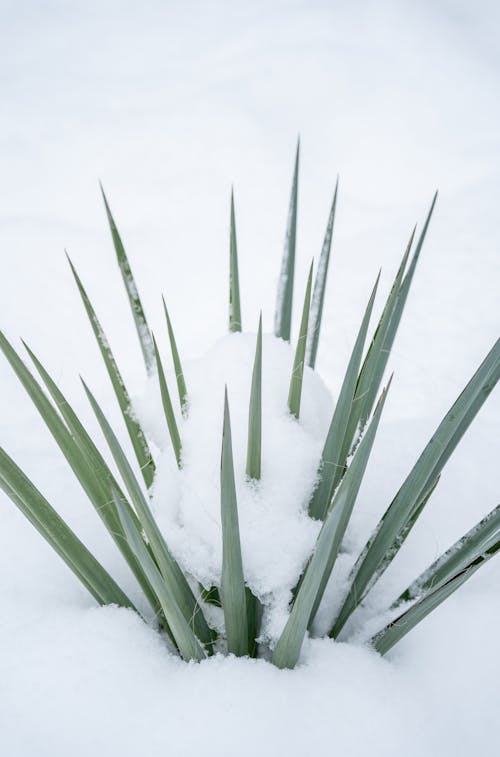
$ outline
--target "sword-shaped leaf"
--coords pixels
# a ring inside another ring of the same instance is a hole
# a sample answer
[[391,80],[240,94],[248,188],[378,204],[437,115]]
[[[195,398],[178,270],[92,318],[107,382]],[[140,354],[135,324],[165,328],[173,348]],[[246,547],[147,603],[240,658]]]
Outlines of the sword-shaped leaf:
[[332,630],[332,636],[337,637],[349,617],[388,566],[398,551],[401,541],[401,534],[407,535],[408,522],[424,496],[438,476],[474,417],[500,378],[500,338],[494,345],[440,424],[415,465],[386,511],[358,559],[351,573],[351,587]]
[[169,315],[164,298],[162,297],[169,338],[177,384],[178,391],[181,410],[184,416],[187,416],[188,407],[187,403],[188,399],[187,390],[185,382],[184,375],[174,334]]
[[161,396],[162,404],[174,452],[176,459],[177,465],[180,469],[181,463],[181,455],[182,447],[176,419],[173,409],[169,391],[158,348],[154,336],[152,336]]
[[3,449],[0,448],[0,486],[14,503],[68,566],[100,605],[112,604],[135,609],[132,603],[103,567],[94,557],[28,478]]
[[304,367],[310,304],[313,264],[311,263],[304,300],[300,329],[295,354],[289,390],[288,401],[288,406],[291,414],[299,418],[302,391]]
[[153,347],[149,329],[139,294],[131,269],[124,247],[109,206],[109,205],[101,183],[100,187],[105,206],[108,221],[119,267],[121,272],[135,324],[148,376],[154,371],[154,362]]
[[452,576],[462,570],[467,564],[492,546],[495,542],[500,540],[500,504],[456,542],[433,563],[416,579],[411,584],[400,596],[391,607],[395,608],[404,602],[418,599],[428,592],[434,590],[452,578]]
[[297,217],[298,183],[300,146],[300,138],[297,143],[294,171],[289,208],[283,256],[277,295],[275,317],[275,336],[290,342],[293,296],[295,262]]
[[123,529],[130,544],[145,574],[155,590],[179,651],[184,660],[189,661],[193,660],[198,661],[205,659],[206,655],[201,644],[196,637],[190,625],[178,606],[168,583],[164,579],[158,568],[147,549],[145,543],[135,528],[125,507],[123,507],[117,492],[113,489],[113,496]]
[[337,178],[331,207],[316,275],[315,283],[311,303],[311,310],[306,353],[306,361],[309,366],[314,369],[316,360],[322,317],[327,277],[328,273],[332,240],[338,189],[338,178]]
[[311,517],[322,520],[325,516],[334,490],[335,483],[340,477],[336,475],[339,467],[344,468],[345,461],[341,459],[342,448],[354,397],[359,369],[369,323],[380,276],[379,272],[367,306],[350,359],[328,432],[322,453],[318,473],[318,484],[314,491],[309,504],[309,513]]
[[406,273],[398,291],[397,296],[391,308],[391,315],[381,326],[382,335],[377,344],[373,344],[371,357],[367,357],[367,363],[373,362],[373,367],[367,365],[368,372],[371,377],[370,383],[366,385],[366,390],[360,416],[360,428],[363,428],[372,410],[373,404],[388,361],[403,312],[416,267],[426,236],[437,198],[437,191],[433,199]]
[[249,654],[247,603],[241,551],[233,461],[230,418],[226,388],[224,403],[224,415],[221,466],[221,514],[223,547],[222,572],[220,593],[224,614],[228,652],[242,657]]
[[471,577],[483,565],[500,550],[500,540],[485,549],[484,553],[469,562],[444,583],[423,596],[412,606],[375,635],[371,640],[371,644],[381,655],[385,654],[399,641],[431,612]]
[[[83,385],[88,398],[130,497],[138,515],[141,526],[144,531],[158,567],[166,583],[180,610],[198,638],[205,644],[211,644],[211,634],[200,607],[183,573],[175,559],[171,554],[154,518],[148,503],[121,447],[118,440],[97,401],[90,390],[82,380]],[[134,523],[129,513],[130,523],[140,535],[140,531]],[[126,506],[122,503],[122,509]]]
[[260,315],[255,356],[253,368],[249,408],[248,436],[246,470],[246,474],[249,479],[259,480],[261,476],[261,445],[262,423],[262,315]]
[[147,487],[149,488],[153,482],[155,467],[150,450],[140,424],[130,414],[131,405],[129,395],[104,332],[75,268],[68,255],[68,260],[86,311],[99,347],[105,366],[112,384],[142,474]]
[[119,520],[110,495],[110,481],[99,475],[86,454],[84,454],[58,413],[52,405],[33,376],[2,333],[0,331],[0,347],[27,392],[80,483],[136,577],[154,610],[157,611],[157,600],[134,555],[131,551],[124,537]]
[[321,601],[326,585],[330,576],[364,475],[388,389],[383,391],[373,418],[361,442],[345,475],[330,504],[329,510],[321,529],[311,558],[304,573],[294,601],[290,615],[273,653],[272,662],[280,668],[293,668],[298,660],[302,643],[308,627],[312,621]]
[[234,203],[234,194],[232,189],[231,191],[230,218],[230,256],[229,297],[229,330],[232,332],[241,332],[242,328],[238,264],[238,259],[236,229]]

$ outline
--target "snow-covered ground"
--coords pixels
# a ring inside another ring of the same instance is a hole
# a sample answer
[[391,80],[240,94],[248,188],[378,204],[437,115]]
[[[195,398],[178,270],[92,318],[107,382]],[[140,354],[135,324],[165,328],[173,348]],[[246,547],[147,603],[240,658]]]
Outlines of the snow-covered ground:
[[[318,364],[322,379],[335,397],[365,302],[379,266],[383,266],[380,307],[414,221],[422,220],[436,186],[441,194],[391,361],[395,377],[348,539],[361,544],[436,426],[498,334],[500,141],[498,88],[500,12],[494,3],[202,2],[4,2],[0,2],[1,69],[0,184],[1,328],[14,340],[21,334],[41,357],[97,435],[77,378],[82,373],[127,441],[62,249],[67,247],[88,288],[133,394],[146,393],[140,353],[116,265],[97,185],[101,177],[123,235],[148,314],[166,354],[160,292],[166,296],[183,355],[193,359],[210,349],[226,328],[229,191],[235,185],[244,329],[255,332],[261,306],[265,330],[271,332],[296,134],[301,133],[302,147],[296,291],[301,296],[310,259],[319,253],[335,178],[340,173],[340,190],[331,273]],[[0,752],[11,757],[79,755],[276,755],[445,755],[496,754],[500,611],[500,559],[493,560],[383,659],[361,646],[318,641],[307,644],[298,670],[278,671],[265,662],[216,658],[190,667],[169,656],[158,636],[129,611],[100,608],[4,496],[0,497]],[[381,603],[498,502],[499,392],[489,399],[448,466],[435,494],[400,556],[377,589]],[[0,360],[0,441],[125,588],[134,593],[134,582],[8,366]]]

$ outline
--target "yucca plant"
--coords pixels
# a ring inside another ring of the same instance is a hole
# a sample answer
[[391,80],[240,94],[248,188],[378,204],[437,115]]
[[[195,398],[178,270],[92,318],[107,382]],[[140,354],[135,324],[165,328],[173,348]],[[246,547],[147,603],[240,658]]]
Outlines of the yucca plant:
[[[379,391],[435,205],[435,196],[418,238],[413,231],[367,351],[365,347],[380,274],[376,280],[364,313],[317,465],[316,482],[303,509],[319,524],[317,541],[290,596],[289,615],[278,638],[267,644],[261,634],[262,600],[247,585],[241,545],[229,401],[226,387],[223,408],[220,481],[222,564],[218,585],[203,586],[198,575],[183,572],[154,516],[150,496],[156,468],[145,433],[131,407],[130,396],[90,299],[71,261],[70,265],[117,399],[143,481],[139,481],[107,417],[87,385],[82,384],[117,468],[114,474],[61,390],[28,346],[24,345],[45,387],[46,392],[1,332],[0,346],[138,582],[166,641],[184,660],[201,660],[216,652],[265,657],[281,668],[293,668],[298,661],[305,636],[314,632],[313,623],[338,556],[372,450],[391,380]],[[437,485],[444,466],[473,419],[500,377],[500,340],[496,342],[440,424],[399,489],[351,570],[347,591],[331,621],[329,636],[335,640],[399,551]],[[368,642],[383,655],[500,549],[500,505],[412,582],[389,608],[393,619]],[[100,605],[114,604],[137,611],[132,602],[4,450],[0,450],[0,486],[72,570]],[[170,317],[164,300],[164,311],[178,398],[173,398],[158,346],[147,322],[125,249],[103,190],[104,203],[119,266],[127,292],[147,372],[157,381],[165,423],[177,467],[183,469],[183,424],[189,416],[189,393]],[[337,181],[313,287],[313,266],[309,269],[289,385],[282,389],[292,423],[299,423],[306,365],[313,370],[317,356],[338,192]],[[263,368],[261,316],[258,329],[248,408],[248,429],[244,486],[259,488],[263,477],[262,452],[267,423],[262,411]],[[275,320],[275,337],[290,342],[294,286],[300,150],[297,146]],[[241,332],[242,322],[234,198],[231,191],[229,262],[229,331]],[[222,614],[223,624],[212,623],[214,610]],[[183,418],[178,422],[177,401]]]

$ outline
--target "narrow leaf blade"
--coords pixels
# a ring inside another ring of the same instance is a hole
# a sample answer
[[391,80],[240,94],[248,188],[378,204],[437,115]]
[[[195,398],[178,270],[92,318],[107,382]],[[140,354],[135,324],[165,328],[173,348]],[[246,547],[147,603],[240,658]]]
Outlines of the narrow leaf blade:
[[176,342],[171,322],[164,298],[162,298],[167,326],[172,356],[176,378],[180,404],[183,415],[187,416],[188,406],[188,395],[184,375]]
[[336,208],[338,188],[338,178],[337,178],[331,207],[318,266],[312,298],[310,320],[306,353],[306,361],[309,366],[314,369],[316,360],[320,333],[328,272]]
[[254,360],[249,407],[248,436],[247,452],[246,473],[247,477],[252,480],[260,480],[261,474],[261,446],[262,424],[262,315],[260,315],[255,356]]
[[113,387],[128,432],[145,482],[148,489],[152,484],[154,476],[155,466],[147,441],[140,425],[130,414],[131,405],[129,395],[110,347],[108,341],[82,283],[68,255],[68,261],[99,347],[104,363]]
[[241,550],[235,485],[229,410],[226,389],[224,404],[224,416],[221,467],[221,512],[223,551],[221,589],[220,593],[223,607],[227,639],[228,652],[240,656],[246,656],[249,652],[247,605]]
[[308,325],[311,291],[313,264],[311,263],[305,294],[298,340],[296,348],[288,396],[288,406],[291,414],[298,418],[300,413],[300,409],[302,390]]
[[299,158],[300,154],[300,139],[297,144],[293,177],[286,232],[282,263],[277,295],[275,317],[275,336],[290,342],[293,296],[295,263],[298,193]]
[[110,208],[101,183],[101,190],[114,247],[134,320],[147,372],[149,376],[154,368],[154,364],[153,347],[149,329],[139,294],[131,269],[121,238],[110,209]]
[[237,244],[234,199],[234,194],[232,189],[231,194],[230,217],[230,266],[229,289],[229,330],[232,332],[241,332],[242,328],[239,281]]

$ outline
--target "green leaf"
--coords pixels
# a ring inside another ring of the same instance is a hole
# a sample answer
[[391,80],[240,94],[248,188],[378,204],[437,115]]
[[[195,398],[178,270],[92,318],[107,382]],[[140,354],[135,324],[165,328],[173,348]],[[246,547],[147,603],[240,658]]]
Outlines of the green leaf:
[[172,355],[178,390],[180,404],[183,415],[187,417],[188,407],[188,396],[183,371],[171,322],[164,298],[162,297],[168,332]]
[[262,314],[260,314],[256,348],[253,369],[249,408],[248,437],[246,469],[246,474],[249,479],[260,480],[261,474],[261,444],[262,422]]
[[341,467],[343,472],[345,461],[340,458],[344,444],[344,439],[355,393],[357,378],[367,332],[380,276],[379,272],[367,306],[349,362],[328,432],[322,453],[318,473],[318,484],[314,491],[309,504],[309,516],[318,519],[324,519],[336,484],[341,478],[337,470]]
[[375,635],[370,643],[381,655],[385,654],[399,641],[431,612],[471,577],[483,565],[500,550],[500,540],[493,544],[482,554],[478,556],[463,567],[447,581],[423,596],[412,606]]
[[255,659],[258,655],[258,648],[257,639],[260,633],[260,631],[263,609],[262,605],[258,598],[253,594],[249,587],[245,587],[248,630],[249,656]]
[[162,404],[177,464],[180,469],[181,466],[181,455],[182,449],[180,437],[176,420],[172,405],[168,388],[158,348],[154,336],[152,337],[157,368],[160,389]]
[[373,344],[374,360],[373,370],[369,372],[371,376],[370,384],[366,388],[366,392],[360,415],[360,428],[362,429],[369,416],[390,355],[397,331],[404,309],[417,264],[428,229],[437,198],[437,191],[433,199],[405,276],[398,290],[397,296],[393,304],[391,317],[382,324],[381,337],[377,345]]
[[362,419],[365,413],[365,400],[369,391],[378,391],[379,384],[375,380],[375,375],[377,371],[377,365],[389,357],[382,354],[382,349],[389,324],[394,312],[398,294],[411,248],[415,231],[415,228],[412,233],[380,318],[357,379],[356,389],[350,412],[347,428],[343,436],[342,448],[340,456],[340,462],[335,475],[334,486],[337,485],[344,472],[346,460],[354,450],[357,442],[361,436],[363,428]]
[[154,476],[155,466],[148,444],[139,423],[130,414],[131,405],[129,395],[115,360],[107,339],[81,281],[68,255],[68,260],[95,336],[127,428],[145,483],[148,488],[152,485]]
[[230,418],[226,388],[224,403],[224,418],[221,463],[221,510],[223,553],[221,587],[220,592],[224,614],[228,652],[240,656],[248,655],[249,649],[247,610],[247,604],[241,551],[233,461]]
[[321,324],[331,248],[338,190],[338,178],[337,178],[326,230],[318,266],[312,298],[311,305],[310,323],[308,333],[308,339],[306,353],[306,361],[309,366],[314,369],[316,360]]
[[0,486],[54,550],[64,561],[100,605],[112,604],[135,609],[132,603],[103,567],[90,552],[4,450],[0,448]]
[[229,309],[229,330],[232,332],[241,332],[242,328],[240,296],[238,268],[238,260],[236,230],[233,189],[231,192],[230,219],[230,264]]
[[293,297],[294,277],[296,245],[297,211],[300,144],[300,138],[297,143],[295,162],[287,225],[282,263],[277,295],[275,317],[275,336],[290,342]]
[[[97,401],[90,390],[82,379],[84,388],[129,495],[139,517],[141,527],[144,531],[161,574],[184,617],[200,640],[207,644],[211,644],[211,634],[200,607],[183,573],[175,559],[171,554],[154,518],[147,501],[120,445],[118,440]],[[131,524],[140,536],[140,530],[128,513]],[[122,509],[126,506],[122,503]]]
[[164,579],[148,551],[144,542],[136,530],[127,512],[115,490],[113,488],[113,496],[124,532],[144,572],[147,576],[157,595],[180,653],[184,660],[189,661],[193,660],[198,661],[205,659],[206,655],[201,645],[176,602],[169,585]]
[[153,347],[149,329],[138,291],[122,241],[109,207],[105,193],[101,184],[100,186],[113,242],[119,266],[129,301],[135,324],[147,372],[150,376],[154,368],[154,364]]
[[393,605],[391,609],[398,607],[401,603],[418,599],[430,591],[434,590],[449,580],[479,555],[488,550],[496,541],[500,540],[500,504],[456,542],[424,571],[400,596]]
[[288,406],[291,414],[298,418],[300,411],[306,345],[310,304],[313,264],[311,263],[306,289],[301,320],[299,336],[297,344],[289,389],[288,402]]
[[474,417],[494,387],[500,377],[500,338],[495,344],[467,385],[443,419],[415,465],[386,511],[355,564],[350,577],[351,587],[332,631],[332,636],[337,637],[348,618],[392,561],[399,548],[401,533],[407,535],[408,520],[411,518],[426,492],[438,476]]
[[278,668],[293,668],[298,660],[302,643],[308,627],[312,621],[319,605],[332,570],[364,475],[388,389],[383,392],[373,418],[338,489],[334,495],[317,540],[313,554],[304,573],[287,622],[274,651],[272,661]]
[[129,548],[122,532],[119,519],[110,495],[109,481],[100,474],[101,468],[95,469],[87,456],[79,446],[35,379],[2,333],[0,331],[0,347],[34,404],[83,488],[136,577],[154,610],[157,611],[157,600],[140,568],[135,557]]

